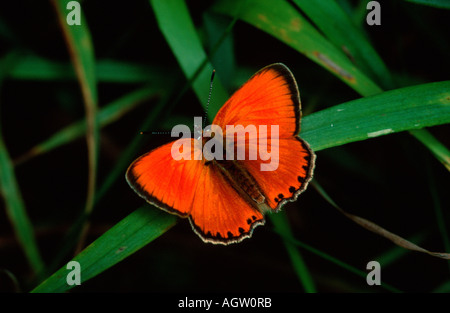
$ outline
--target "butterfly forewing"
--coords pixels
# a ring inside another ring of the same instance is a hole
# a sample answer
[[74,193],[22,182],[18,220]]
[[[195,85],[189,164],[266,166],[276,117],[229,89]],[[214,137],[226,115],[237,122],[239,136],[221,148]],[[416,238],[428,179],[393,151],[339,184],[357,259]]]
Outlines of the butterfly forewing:
[[[196,188],[203,165],[203,161],[175,160],[172,156],[171,152],[173,141],[155,149],[134,161],[129,167],[126,174],[127,181],[134,191],[148,202],[157,206],[171,213],[174,213],[182,217],[187,217],[190,213]],[[196,148],[194,139],[179,139],[186,142],[191,146],[190,157],[185,155],[186,159],[194,159],[194,154],[200,152]]]
[[279,137],[284,138],[291,137],[298,134],[300,125],[299,124],[301,113],[300,100],[297,85],[293,76],[289,69],[283,64],[278,63],[265,67],[252,76],[241,88],[237,90],[227,102],[221,108],[214,119],[213,124],[219,125],[222,129],[226,130],[226,125],[241,125],[245,126],[250,125],[279,125]]

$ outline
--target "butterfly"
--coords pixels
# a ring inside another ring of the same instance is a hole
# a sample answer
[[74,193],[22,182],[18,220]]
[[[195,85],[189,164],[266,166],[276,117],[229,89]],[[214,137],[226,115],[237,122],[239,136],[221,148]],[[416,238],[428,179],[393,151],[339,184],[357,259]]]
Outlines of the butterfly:
[[[300,96],[296,81],[290,70],[282,62],[266,66],[257,72],[231,96],[218,112],[212,123],[224,130],[222,136],[227,138],[227,126],[255,126],[256,133],[249,132],[232,143],[231,149],[247,148],[244,158],[236,158],[236,152],[229,154],[235,158],[207,159],[201,152],[211,137],[177,139],[179,143],[184,144],[182,153],[185,158],[174,158],[172,154],[174,142],[163,145],[141,156],[130,165],[126,173],[126,179],[131,188],[142,198],[163,210],[189,220],[193,230],[204,242],[224,245],[241,242],[244,238],[251,238],[254,228],[265,223],[264,213],[278,212],[287,201],[295,201],[300,193],[304,191],[312,177],[316,156],[307,143],[298,136],[300,129],[301,109]],[[248,156],[262,141],[271,147],[271,160],[267,160],[260,154],[252,158]],[[260,131],[263,125],[277,126],[278,134]],[[272,170],[262,170],[262,166],[271,162],[277,164]],[[193,149],[184,149],[187,145]]]

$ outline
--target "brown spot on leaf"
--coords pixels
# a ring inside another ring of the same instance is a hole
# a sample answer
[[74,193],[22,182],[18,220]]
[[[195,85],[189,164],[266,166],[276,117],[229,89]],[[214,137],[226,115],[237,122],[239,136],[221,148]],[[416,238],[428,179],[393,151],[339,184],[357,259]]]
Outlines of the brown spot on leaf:
[[301,27],[301,20],[297,17],[296,17],[292,19],[290,23],[291,27],[291,29],[294,31],[298,31],[296,32],[300,31]]
[[325,55],[317,51],[312,52],[317,58],[324,66],[345,79],[353,82],[356,80],[355,79],[351,74],[347,72],[338,65],[331,60]]
[[268,22],[267,16],[262,14],[258,14],[258,19],[264,22]]

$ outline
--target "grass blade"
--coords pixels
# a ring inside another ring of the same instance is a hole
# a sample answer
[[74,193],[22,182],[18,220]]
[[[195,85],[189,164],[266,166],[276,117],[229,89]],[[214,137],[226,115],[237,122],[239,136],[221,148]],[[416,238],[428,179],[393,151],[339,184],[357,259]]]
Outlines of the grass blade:
[[[338,259],[304,243],[290,236],[286,238],[285,234],[279,233],[278,229],[274,230],[287,241],[320,257],[350,272],[365,279],[367,276],[367,272],[362,271]],[[384,282],[383,283],[380,287],[381,287],[392,292],[398,293],[402,292],[400,290]]]
[[296,272],[300,282],[301,282],[306,293],[316,293],[317,291],[314,281],[311,276],[307,267],[300,253],[292,242],[283,239],[286,238],[293,237],[287,217],[284,211],[270,215],[270,218],[273,223],[275,227],[275,231],[281,235],[284,244],[291,260],[293,267]]
[[435,293],[450,293],[450,281],[446,281],[440,285],[431,292]]
[[[167,214],[158,209],[146,206],[135,211],[119,222],[75,257],[73,260],[79,262],[81,267],[81,283],[90,279],[134,253],[158,237],[174,225],[177,219],[175,216]],[[71,288],[66,281],[66,277],[69,272],[64,265],[63,267],[34,289],[32,292],[63,292]]]
[[431,252],[419,246],[414,243],[403,238],[389,231],[366,219],[346,212],[336,204],[319,184],[316,181],[312,183],[315,188],[322,196],[325,199],[337,210],[342,214],[357,224],[374,233],[392,241],[395,244],[401,247],[406,249],[423,253],[433,256],[448,260],[450,260],[450,253],[435,252]]
[[[136,136],[127,147],[121,155],[114,168],[108,175],[101,184],[95,199],[96,204],[103,197],[114,182],[116,182],[119,177],[123,177],[127,168],[134,158],[136,158],[136,152],[143,142],[143,138],[137,132]],[[156,123],[158,119],[165,114],[170,114],[173,103],[169,106],[167,105],[170,98],[170,94],[168,91],[158,102],[144,121],[140,127],[141,130],[147,130]],[[168,89],[173,91],[173,87]]]
[[[99,146],[99,131],[97,115],[97,111],[98,101],[95,72],[95,56],[90,33],[86,22],[81,11],[81,25],[69,26],[66,20],[68,0],[53,0],[59,20],[70,54],[73,65],[80,84],[84,102],[86,115],[86,135],[88,150],[88,157],[89,167],[88,171],[87,196],[85,208],[85,213],[89,214],[92,210],[94,203],[96,178]],[[83,243],[84,239],[87,230],[87,226],[83,231],[80,238],[80,247]]]
[[265,0],[250,0],[244,1],[228,0],[226,1],[219,1],[213,6],[214,11],[233,17],[237,16],[242,20],[268,33],[306,56],[321,66],[325,68],[363,96],[373,95],[382,91],[376,84],[363,73],[354,66],[344,52],[338,49],[326,39],[293,7],[287,1],[278,1],[276,6],[273,5],[273,1]]
[[[152,82],[156,83],[169,82],[169,78],[173,76],[171,70],[166,67],[155,66],[155,65],[150,66],[109,59],[97,60],[95,71],[95,75],[98,82],[117,83],[136,83],[143,82],[145,83]],[[76,75],[71,64],[49,60],[32,54],[28,54],[21,57],[16,63],[9,75],[10,79],[23,80],[55,81],[64,80],[72,80],[76,79]]]
[[[3,138],[1,119],[0,117],[0,192],[5,203],[6,212],[9,219],[14,230],[15,234],[34,273],[39,279],[43,275],[44,263],[41,257],[34,234],[33,227],[27,213],[17,180],[15,176],[13,165]],[[18,54],[14,51],[5,56],[0,62],[0,92],[3,81],[17,61]]]
[[[84,223],[89,220],[90,216],[95,210],[98,203],[103,197],[114,183],[118,181],[118,179],[123,177],[126,169],[135,156],[136,152],[144,141],[142,136],[138,135],[136,131],[136,136],[127,147],[121,155],[114,167],[99,186],[95,196],[95,206],[90,214],[82,213],[72,225],[70,229],[67,233],[63,241],[64,243],[58,254],[50,265],[52,269],[56,269],[60,264],[60,263],[73,247],[80,231],[82,228]],[[139,129],[147,129],[151,126],[163,115],[162,112],[169,114],[171,112],[170,105],[168,107],[170,92],[162,91],[162,97],[151,111]],[[166,89],[173,90],[174,87]],[[169,215],[167,218],[171,218]]]
[[[382,254],[375,258],[380,264],[382,268],[385,268],[401,258],[402,257],[412,252],[411,250],[404,249],[398,246],[393,247]],[[418,245],[422,244],[425,240],[426,237],[424,233],[419,233],[407,239],[409,241],[414,243]]]
[[354,64],[364,73],[368,75],[381,86],[385,89],[393,89],[393,80],[385,64],[370,43],[361,30],[354,25],[349,17],[343,9],[333,0],[311,1],[305,0],[294,0],[294,2],[315,24],[336,47],[343,50]]
[[[227,90],[233,90],[232,82],[235,76],[236,68],[236,63],[234,51],[234,40],[232,30],[237,20],[237,18],[230,23],[228,18],[211,13],[206,12],[203,17],[206,33],[208,36],[208,50],[210,53],[210,57],[215,67],[217,73],[219,73],[223,83]],[[218,38],[217,34],[223,34],[222,38]]]
[[[441,236],[443,244],[445,248],[445,251],[450,252],[450,241],[449,232],[447,231],[447,227],[445,222],[446,220],[441,204],[441,202],[435,181],[435,178],[433,174],[431,166],[428,165],[428,184],[431,196],[436,217],[437,226]],[[448,262],[449,270],[450,268],[450,262]]]
[[[160,29],[176,58],[185,75],[189,79],[194,77],[199,69],[198,77],[192,83],[192,87],[201,104],[205,106],[208,99],[208,90],[210,83],[211,74],[213,69],[204,50],[189,13],[187,6],[183,0],[174,0],[170,1],[156,0],[150,0],[153,9]],[[209,105],[208,115],[212,120],[215,115],[221,106],[227,100],[228,95],[219,79],[215,80],[210,104]],[[206,66],[202,67],[204,63]]]
[[[275,7],[270,0],[248,0],[244,2],[233,0],[226,1],[222,0],[217,2],[213,9],[217,12],[231,16],[236,16],[248,23],[270,34],[274,37],[285,43],[325,68],[363,96],[367,96],[380,93],[382,89],[357,68],[343,52],[326,39],[298,12],[287,2],[279,1]],[[328,24],[330,19],[335,22],[334,10],[323,4],[312,5],[307,1],[295,1],[301,8],[310,13],[314,12],[311,17],[338,45],[344,44],[355,49],[356,55],[370,64],[370,68],[376,69],[379,80],[386,81],[383,86],[392,87],[392,82],[383,64],[369,44],[363,44],[364,36],[354,28],[350,26],[352,24],[347,19],[344,12],[338,8],[338,19],[345,25],[340,32],[333,26]],[[350,40],[357,37],[362,40]],[[334,7],[339,7],[333,1]],[[383,75],[388,75],[384,80]],[[327,19],[326,16],[333,16]],[[353,42],[362,42],[357,44]]]
[[307,116],[303,119],[301,136],[310,144],[315,151],[348,143],[402,131],[450,123],[450,81],[444,81],[403,88],[385,92],[381,94],[344,103]]
[[[128,94],[112,102],[101,109],[98,114],[99,126],[103,127],[115,121],[135,108],[145,100],[155,95],[159,92],[159,88],[148,87],[144,87]],[[27,161],[32,158],[49,152],[56,148],[69,143],[78,138],[86,134],[86,120],[84,119],[64,128],[55,133],[54,135],[32,148],[26,153],[15,160],[15,164],[19,165]]]
[[447,0],[403,0],[405,1],[414,3],[422,5],[430,6],[432,7],[446,9],[450,9],[450,2]]
[[34,235],[32,224],[28,217],[18,184],[14,172],[12,162],[10,158],[1,133],[0,134],[0,189],[6,205],[6,211],[13,227],[16,235],[35,274],[41,275],[44,268],[44,264],[41,258]]
[[431,133],[424,129],[419,130],[411,130],[410,133],[430,150],[437,159],[446,167],[449,172],[450,170],[450,150],[444,146],[441,142],[436,139]]

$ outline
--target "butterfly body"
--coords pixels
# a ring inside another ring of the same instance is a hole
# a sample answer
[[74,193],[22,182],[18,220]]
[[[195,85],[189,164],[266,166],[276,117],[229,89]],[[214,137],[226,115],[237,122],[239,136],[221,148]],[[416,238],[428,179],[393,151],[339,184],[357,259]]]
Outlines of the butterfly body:
[[254,202],[257,204],[263,203],[265,199],[264,195],[262,194],[258,185],[255,179],[246,171],[244,167],[240,166],[237,161],[225,161],[216,161],[215,162],[225,176],[228,179],[235,189],[241,189],[237,190],[242,194],[243,193],[247,196]]
[[[206,138],[183,138],[178,140],[192,149],[183,149],[181,158],[173,158],[171,154],[173,143],[166,144],[142,156],[130,165],[127,171],[126,178],[130,185],[142,198],[168,212],[189,219],[193,229],[203,241],[218,244],[226,244],[239,242],[251,236],[254,228],[265,223],[264,213],[279,211],[286,202],[296,200],[299,194],[305,190],[311,178],[315,162],[315,156],[307,143],[298,136],[301,114],[299,93],[294,77],[287,67],[277,62],[260,70],[229,99],[218,112],[212,124],[212,133],[208,130]],[[240,137],[230,131],[239,127],[244,130],[244,135]],[[222,139],[214,147],[213,137]]]

